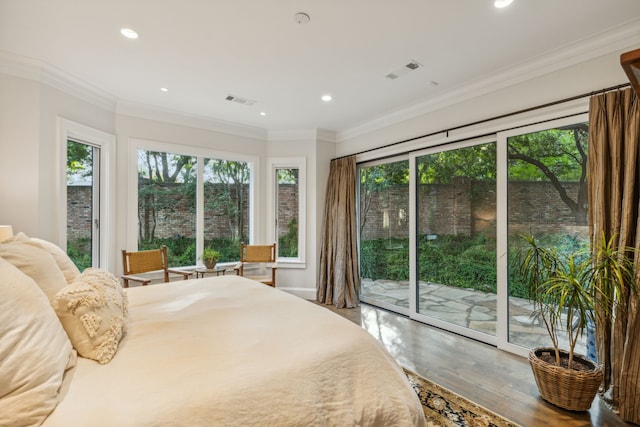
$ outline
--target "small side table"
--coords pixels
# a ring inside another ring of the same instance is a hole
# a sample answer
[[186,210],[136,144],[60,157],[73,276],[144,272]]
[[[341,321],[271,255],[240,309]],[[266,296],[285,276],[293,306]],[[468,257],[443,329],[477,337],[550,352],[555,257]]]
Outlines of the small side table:
[[203,278],[208,273],[212,274],[215,273],[217,277],[218,276],[219,276],[221,272],[223,276],[224,274],[225,276],[226,268],[221,266],[216,266],[216,267],[212,269],[208,269],[205,267],[199,267],[195,269],[196,278]]

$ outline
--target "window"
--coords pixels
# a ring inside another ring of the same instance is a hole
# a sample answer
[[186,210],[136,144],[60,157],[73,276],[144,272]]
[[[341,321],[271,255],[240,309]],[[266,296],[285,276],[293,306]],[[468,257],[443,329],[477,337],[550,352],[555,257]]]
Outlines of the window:
[[249,162],[204,158],[203,179],[204,183],[203,194],[204,209],[203,222],[204,246],[212,248],[220,252],[219,262],[238,261],[241,242],[250,243],[250,222],[249,218],[250,196],[250,180],[251,174]]
[[58,139],[59,150],[62,161],[59,188],[64,191],[59,196],[61,217],[58,245],[67,251],[68,255],[81,270],[87,267],[100,267],[115,271],[115,261],[111,255],[111,246],[115,238],[115,136],[72,121],[59,118],[58,123],[59,134]]
[[100,148],[92,145],[68,139],[67,144],[67,230],[67,253],[78,268],[82,271],[86,268],[99,265],[100,243],[100,178]]
[[304,209],[306,201],[305,192],[305,158],[275,158],[270,160],[270,183],[273,190],[269,221],[273,224],[273,228],[271,240],[277,243],[277,256],[279,265],[303,268],[305,259],[304,254],[305,218]]
[[204,247],[220,251],[219,263],[238,261],[241,242],[250,242],[252,238],[253,198],[252,179],[254,162],[247,159],[226,159],[207,151],[177,149],[173,146],[140,142],[136,152],[137,185],[137,246],[139,250],[168,246],[169,266],[176,267],[202,264],[200,257]]

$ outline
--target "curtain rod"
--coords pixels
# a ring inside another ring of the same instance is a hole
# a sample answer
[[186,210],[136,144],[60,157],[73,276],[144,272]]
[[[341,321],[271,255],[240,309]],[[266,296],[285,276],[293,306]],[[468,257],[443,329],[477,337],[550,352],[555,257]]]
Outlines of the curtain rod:
[[[625,83],[574,96],[524,109],[513,112],[495,116],[470,123],[418,136],[396,142],[350,154],[331,159],[336,160],[355,155],[363,154],[377,150],[383,149],[424,138],[444,133],[448,134],[449,132],[480,124],[513,116],[553,106],[583,98],[592,96],[624,88],[629,87],[631,83]],[[394,156],[400,154],[404,153],[396,153]]]

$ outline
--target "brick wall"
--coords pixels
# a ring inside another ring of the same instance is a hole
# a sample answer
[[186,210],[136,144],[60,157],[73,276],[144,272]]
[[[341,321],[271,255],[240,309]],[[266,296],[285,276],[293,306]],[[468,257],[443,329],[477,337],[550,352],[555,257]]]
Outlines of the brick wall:
[[[456,178],[449,184],[418,185],[418,234],[464,235],[473,236],[481,234],[495,236],[496,232],[496,197],[495,184],[461,178]],[[588,225],[584,223],[577,224],[574,216],[549,182],[511,182],[508,197],[509,232],[527,232],[534,224],[536,232],[574,232],[581,231]],[[407,186],[390,187],[383,192],[372,195],[364,226],[360,232],[363,239],[407,237],[409,228],[408,213],[408,195]],[[569,196],[575,200],[580,184],[573,182],[562,183]],[[364,208],[366,202],[361,199],[361,212]]]
[[[165,203],[168,208],[160,213],[157,218],[155,236],[162,238],[169,238],[178,236],[192,238],[195,234],[195,205],[194,198],[183,195],[175,185],[173,190],[169,189],[166,193],[169,202]],[[238,234],[238,223],[230,222],[226,204],[216,202],[222,194],[221,184],[205,184],[205,207],[204,218],[205,238],[210,239],[228,239]],[[67,233],[69,239],[90,237],[91,229],[91,186],[67,186]],[[298,186],[293,184],[280,184],[279,189],[279,210],[280,234],[287,234],[287,227],[293,218],[297,218],[298,208]],[[243,235],[247,237],[249,229],[247,210],[249,193],[247,184],[242,190],[244,201],[244,220]],[[141,223],[145,215],[152,213],[143,211],[139,212]],[[236,198],[232,193],[232,205],[236,205]]]
[[[496,201],[495,184],[474,181],[464,178],[455,178],[451,184],[423,185],[418,187],[419,223],[420,234],[496,235]],[[566,231],[571,232],[583,229],[588,224],[576,224],[574,216],[558,195],[555,189],[548,182],[511,182],[508,203],[510,231],[527,232],[534,223],[537,230],[544,232]],[[362,232],[362,237],[367,239],[408,236],[409,223],[408,191],[406,186],[400,186],[372,195],[371,203]],[[195,230],[195,219],[193,203],[180,194],[173,195],[172,211],[159,215],[156,227],[156,237],[193,237]],[[68,186],[67,191],[68,235],[70,239],[91,236],[91,187],[79,186]],[[207,238],[227,238],[237,231],[237,224],[230,224],[223,205],[214,203],[205,208],[204,226]],[[285,234],[290,220],[297,216],[298,208],[297,185],[280,185],[279,210],[280,235]],[[578,190],[578,183],[562,183],[574,200]],[[220,192],[213,183],[211,188],[207,188],[207,200],[213,200]],[[248,220],[245,215],[244,235],[248,234]],[[248,197],[248,185],[243,189],[245,201]],[[364,199],[360,207],[364,210]]]

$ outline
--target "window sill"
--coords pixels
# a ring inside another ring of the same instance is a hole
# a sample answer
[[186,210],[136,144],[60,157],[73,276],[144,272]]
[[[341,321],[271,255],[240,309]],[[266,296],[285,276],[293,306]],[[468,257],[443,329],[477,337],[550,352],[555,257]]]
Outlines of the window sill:
[[306,262],[301,260],[289,259],[284,258],[280,258],[276,260],[278,268],[281,269],[281,268],[286,269],[305,269],[306,267]]

